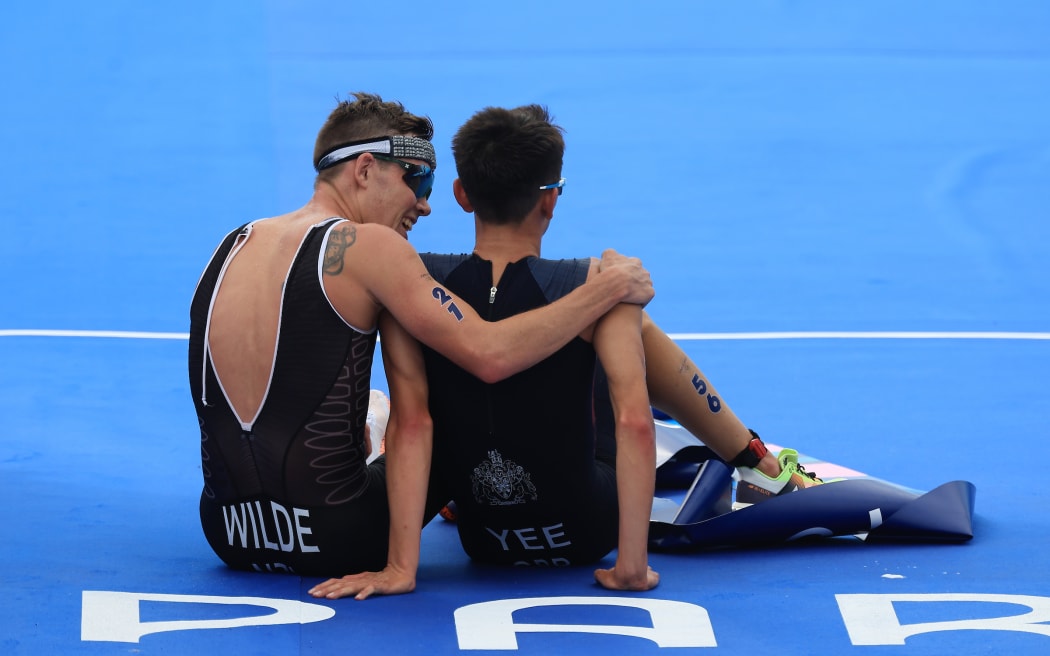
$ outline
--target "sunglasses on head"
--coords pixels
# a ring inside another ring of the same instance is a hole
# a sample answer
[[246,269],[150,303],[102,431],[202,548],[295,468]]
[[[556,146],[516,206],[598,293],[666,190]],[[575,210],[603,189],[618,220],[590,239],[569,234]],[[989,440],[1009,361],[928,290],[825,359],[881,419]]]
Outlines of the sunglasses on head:
[[434,170],[428,165],[421,165],[413,164],[403,160],[379,153],[370,153],[377,159],[398,164],[405,172],[403,179],[418,199],[429,199],[432,192],[435,178]]

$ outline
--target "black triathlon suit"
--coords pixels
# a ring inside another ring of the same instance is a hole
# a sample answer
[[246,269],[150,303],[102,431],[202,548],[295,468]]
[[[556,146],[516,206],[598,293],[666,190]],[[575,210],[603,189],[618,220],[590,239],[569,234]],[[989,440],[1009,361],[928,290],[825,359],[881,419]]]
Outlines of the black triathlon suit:
[[382,569],[386,562],[389,524],[384,457],[366,465],[365,428],[376,333],[351,328],[331,306],[322,287],[322,260],[329,232],[340,220],[331,219],[309,229],[287,275],[282,302],[277,347],[268,388],[257,417],[238,418],[228,402],[206,347],[211,304],[227,263],[237,254],[238,244],[250,238],[251,224],[231,232],[217,249],[198,283],[192,302],[189,353],[189,379],[201,432],[201,454],[204,483],[200,503],[202,528],[213,550],[231,568],[334,577],[358,571]]
[[[460,539],[467,554],[477,561],[509,565],[559,566],[595,563],[617,546],[618,512],[615,472],[615,444],[611,431],[604,430],[596,437],[594,395],[597,357],[591,344],[577,337],[550,357],[526,370],[495,384],[487,384],[425,346],[430,411],[434,422],[434,470],[455,501]],[[491,263],[474,255],[423,255],[424,262],[435,279],[469,303],[482,317],[493,322],[551,303],[585,282],[591,260],[547,260],[530,257],[508,265],[496,288]]]

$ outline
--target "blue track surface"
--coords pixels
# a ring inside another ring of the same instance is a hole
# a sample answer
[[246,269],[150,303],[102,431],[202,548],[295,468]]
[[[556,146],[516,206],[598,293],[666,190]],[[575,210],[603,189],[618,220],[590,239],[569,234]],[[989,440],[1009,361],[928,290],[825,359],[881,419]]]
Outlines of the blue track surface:
[[[1050,654],[1050,516],[1039,467],[1050,433],[1050,78],[1050,5],[1043,2],[587,2],[505,7],[478,1],[402,8],[314,2],[194,2],[42,2],[8,6],[0,31],[3,238],[0,245],[0,559],[0,652],[7,654],[325,654],[346,653],[447,654],[516,648],[522,654]],[[883,545],[843,539],[783,547],[653,555],[661,587],[629,598],[600,590],[584,570],[507,571],[474,566],[461,554],[453,527],[442,521],[426,528],[419,590],[404,597],[318,603],[305,593],[316,580],[235,573],[224,569],[203,540],[197,517],[200,451],[184,365],[189,296],[212,247],[232,225],[299,207],[309,197],[313,136],[337,97],[356,90],[375,91],[435,120],[439,165],[433,212],[411,234],[419,249],[462,252],[472,247],[472,224],[451,199],[450,135],[477,108],[546,103],[567,131],[566,187],[543,255],[576,257],[612,247],[644,258],[659,289],[649,311],[702,367],[737,413],[771,441],[922,491],[959,478],[977,485],[975,538],[964,545]],[[604,629],[539,632],[524,625],[603,625]],[[512,614],[500,601],[537,598]]]

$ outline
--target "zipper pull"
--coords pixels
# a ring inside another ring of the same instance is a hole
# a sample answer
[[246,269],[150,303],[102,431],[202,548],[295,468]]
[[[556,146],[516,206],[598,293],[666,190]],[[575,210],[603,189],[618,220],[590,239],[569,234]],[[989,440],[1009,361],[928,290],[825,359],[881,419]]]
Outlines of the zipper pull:
[[493,304],[497,292],[497,288],[496,286],[492,286],[490,290],[489,301],[490,304]]

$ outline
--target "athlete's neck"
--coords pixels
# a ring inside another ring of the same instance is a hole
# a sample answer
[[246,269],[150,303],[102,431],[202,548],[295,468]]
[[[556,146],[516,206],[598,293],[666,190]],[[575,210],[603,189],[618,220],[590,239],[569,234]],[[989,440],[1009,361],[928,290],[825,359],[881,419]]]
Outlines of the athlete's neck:
[[493,284],[497,285],[507,265],[530,256],[539,257],[540,249],[538,241],[531,240],[521,235],[519,231],[503,229],[509,226],[489,226],[484,230],[477,230],[474,253],[483,259],[491,262],[493,271]]
[[540,257],[542,232],[538,230],[528,221],[517,224],[503,224],[497,225],[485,223],[475,219],[475,243],[474,252],[483,258],[495,263],[501,261],[505,263],[517,261],[525,257],[531,256]]

